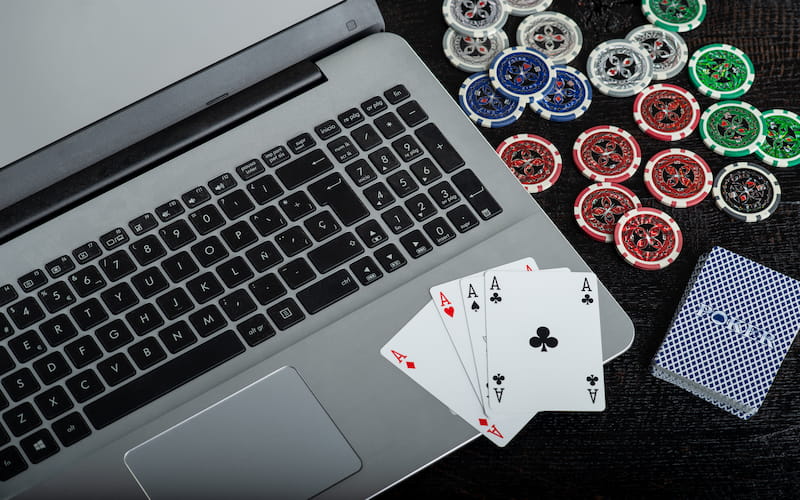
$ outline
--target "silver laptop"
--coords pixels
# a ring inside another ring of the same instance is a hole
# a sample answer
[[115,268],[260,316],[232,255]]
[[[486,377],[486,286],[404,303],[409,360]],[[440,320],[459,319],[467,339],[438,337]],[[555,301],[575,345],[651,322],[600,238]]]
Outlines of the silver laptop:
[[[503,164],[473,125],[401,37],[386,33],[374,0],[236,1],[136,1],[86,0],[79,2],[16,2],[6,6],[0,24],[2,78],[0,82],[0,223],[4,241],[0,247],[0,498],[347,498],[372,496],[475,438],[477,432],[382,358],[378,349],[426,303],[429,286],[530,255],[542,266],[586,270],[586,265]],[[629,348],[634,334],[630,320],[604,288],[602,300],[603,354],[608,361]]]

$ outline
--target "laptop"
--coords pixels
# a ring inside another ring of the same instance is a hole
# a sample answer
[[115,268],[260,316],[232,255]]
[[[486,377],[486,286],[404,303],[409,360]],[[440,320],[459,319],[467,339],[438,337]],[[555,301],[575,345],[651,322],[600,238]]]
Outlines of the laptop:
[[[0,23],[4,77],[0,82],[0,200],[3,242],[0,246],[0,498],[347,498],[372,496],[477,437],[476,431],[384,360],[378,351],[426,302],[432,285],[532,255],[541,267],[588,268],[405,41],[387,32],[374,0],[238,1],[234,2],[85,0],[80,2],[19,2],[8,5]],[[633,324],[604,288],[601,315],[604,360],[619,356],[633,341]]]

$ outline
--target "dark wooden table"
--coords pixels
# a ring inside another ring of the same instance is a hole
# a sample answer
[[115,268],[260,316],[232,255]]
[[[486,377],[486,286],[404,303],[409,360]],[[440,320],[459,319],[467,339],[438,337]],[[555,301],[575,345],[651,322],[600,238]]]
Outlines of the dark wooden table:
[[[800,493],[800,372],[797,344],[791,349],[761,410],[749,421],[743,421],[649,374],[648,366],[668,328],[672,316],[699,256],[718,244],[795,278],[800,278],[800,192],[800,168],[773,169],[784,192],[778,211],[764,223],[748,224],[731,219],[716,208],[711,198],[690,209],[671,209],[660,205],[645,188],[641,172],[625,183],[649,206],[660,208],[671,214],[683,229],[685,244],[679,259],[667,269],[656,272],[639,271],[624,262],[613,247],[590,240],[577,226],[573,217],[573,203],[578,193],[590,183],[575,167],[570,155],[573,142],[582,131],[594,125],[611,124],[629,130],[641,144],[645,161],[661,149],[678,146],[700,153],[716,172],[733,161],[707,150],[697,133],[678,143],[659,142],[640,132],[631,115],[633,98],[609,98],[596,92],[591,108],[580,120],[567,123],[547,122],[528,110],[520,121],[506,128],[481,130],[494,148],[506,137],[520,133],[536,133],[552,140],[565,157],[564,171],[556,186],[534,197],[633,319],[637,335],[631,349],[606,366],[607,411],[601,413],[546,413],[537,415],[507,448],[498,448],[483,438],[475,441],[387,491],[382,498],[438,497],[509,498],[547,497],[590,498],[763,498],[798,497]],[[762,110],[781,108],[800,113],[800,2],[789,0],[708,0],[708,16],[699,28],[683,34],[691,52],[708,43],[729,43],[747,52],[758,71],[753,88],[741,98]],[[378,0],[389,31],[403,35],[453,97],[467,74],[453,68],[443,54],[441,40],[446,28],[439,0]],[[550,9],[567,14],[577,22],[584,34],[583,51],[571,64],[583,71],[590,51],[603,40],[622,37],[634,27],[647,23],[638,0],[555,0]],[[703,109],[716,102],[697,93],[685,72],[669,81],[694,92]],[[520,18],[511,16],[505,28],[513,44]]]

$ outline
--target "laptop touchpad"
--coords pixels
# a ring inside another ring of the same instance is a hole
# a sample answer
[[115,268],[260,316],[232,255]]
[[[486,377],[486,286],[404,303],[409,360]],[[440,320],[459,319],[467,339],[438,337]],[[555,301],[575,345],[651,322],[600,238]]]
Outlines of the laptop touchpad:
[[284,367],[127,452],[125,456],[126,465],[151,499],[194,498],[307,498],[315,495],[359,470],[362,463],[294,368]]

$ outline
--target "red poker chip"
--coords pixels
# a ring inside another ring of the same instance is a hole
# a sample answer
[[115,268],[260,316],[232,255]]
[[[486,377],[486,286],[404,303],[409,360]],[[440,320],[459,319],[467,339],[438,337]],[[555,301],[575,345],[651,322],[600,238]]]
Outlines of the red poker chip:
[[644,182],[649,192],[664,205],[676,208],[686,208],[696,205],[704,200],[712,190],[713,182],[713,175],[712,170],[699,154],[683,149],[674,148],[659,152],[650,159],[644,168]]
[[630,133],[620,128],[612,126],[599,126],[588,129],[577,138],[573,147],[573,159],[578,168],[585,177],[598,182],[612,182],[617,183],[625,181],[634,175],[641,163],[642,157],[640,146]]
[[531,134],[521,134],[507,138],[497,148],[497,153],[526,190],[530,193],[539,193],[553,186],[561,175],[563,161],[560,153],[553,143],[542,137]]
[[594,239],[601,242],[610,243],[614,241],[614,229],[619,219],[629,211],[642,206],[641,201],[631,190],[619,184],[611,183],[597,183],[589,186],[580,193],[576,199],[574,206],[574,216],[581,229]]
[[665,141],[677,141],[689,136],[698,126],[701,115],[701,109],[695,97],[687,90],[671,84],[657,84],[646,88],[636,98],[633,105],[633,116],[640,129],[651,137]]
[[645,270],[657,270],[665,268],[677,259],[683,246],[683,236],[680,228],[672,217],[660,210],[646,207],[642,207],[630,211],[624,214],[617,223],[614,233],[614,240],[616,248],[625,261],[637,268]]

